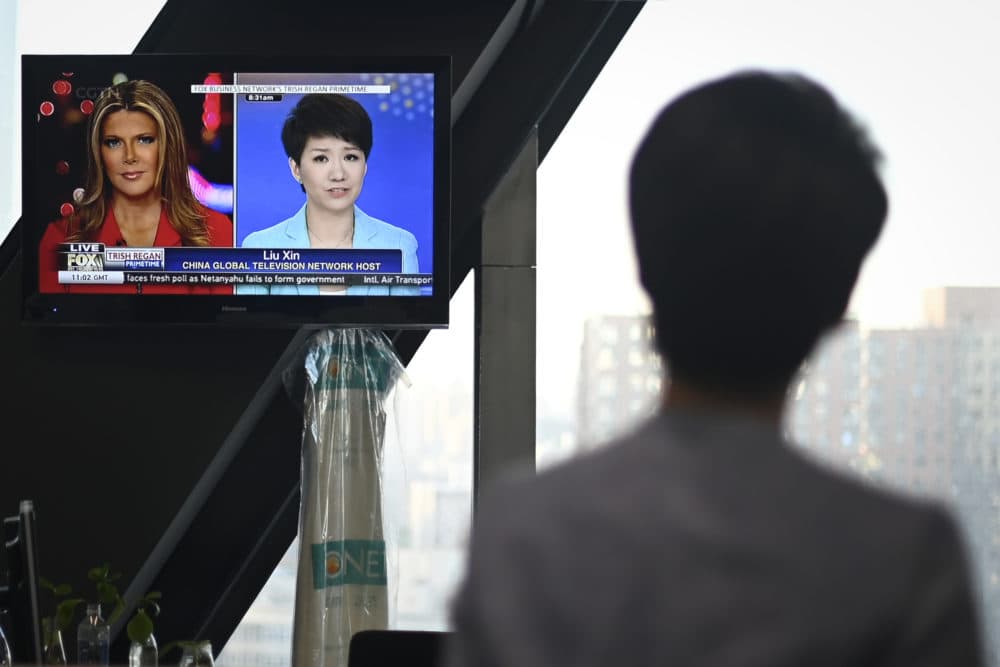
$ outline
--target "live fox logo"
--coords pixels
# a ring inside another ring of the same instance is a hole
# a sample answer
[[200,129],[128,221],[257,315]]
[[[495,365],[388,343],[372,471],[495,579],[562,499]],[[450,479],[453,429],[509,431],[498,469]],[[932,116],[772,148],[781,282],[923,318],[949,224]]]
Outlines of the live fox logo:
[[103,271],[103,255],[91,253],[65,253],[66,270],[82,270]]
[[72,242],[59,244],[59,270],[82,271],[104,271],[104,244],[95,242]]
[[99,253],[103,252],[103,244],[99,243],[68,243],[68,248],[69,252],[78,253]]

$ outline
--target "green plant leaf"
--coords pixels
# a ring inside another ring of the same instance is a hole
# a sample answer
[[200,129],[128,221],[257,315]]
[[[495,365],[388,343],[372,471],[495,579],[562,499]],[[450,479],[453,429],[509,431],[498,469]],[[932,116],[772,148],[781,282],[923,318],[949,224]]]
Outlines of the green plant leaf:
[[97,589],[99,600],[102,604],[114,604],[120,599],[117,588],[112,584],[102,581],[97,583]]
[[158,591],[149,591],[143,598],[150,601],[154,600],[158,600],[162,598],[162,593]]
[[153,632],[153,622],[143,609],[139,609],[135,616],[129,622],[127,626],[127,635],[131,641],[139,643],[144,643]]
[[59,597],[63,597],[72,593],[72,586],[69,584],[61,584],[52,589],[54,594]]
[[44,577],[40,576],[38,580],[39,585],[43,588],[51,591],[55,592],[56,588],[49,580]]
[[99,581],[103,580],[104,576],[104,570],[101,568],[91,568],[88,572],[88,580],[93,581]]
[[57,606],[55,621],[56,627],[61,631],[65,631],[69,630],[72,624],[77,606],[85,601],[81,598],[62,600]]

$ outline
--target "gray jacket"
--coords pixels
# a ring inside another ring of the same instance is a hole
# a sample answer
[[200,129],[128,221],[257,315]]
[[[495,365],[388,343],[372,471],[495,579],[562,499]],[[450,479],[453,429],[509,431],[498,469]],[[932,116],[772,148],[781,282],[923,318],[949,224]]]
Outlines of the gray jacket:
[[829,471],[792,450],[773,428],[753,420],[677,412],[660,415],[617,443],[529,479],[507,481],[484,498],[474,526],[467,577],[454,603],[455,638],[448,648],[448,666],[630,666],[851,667],[863,665],[973,667],[983,664],[978,623],[962,541],[949,515],[932,503],[888,495]]

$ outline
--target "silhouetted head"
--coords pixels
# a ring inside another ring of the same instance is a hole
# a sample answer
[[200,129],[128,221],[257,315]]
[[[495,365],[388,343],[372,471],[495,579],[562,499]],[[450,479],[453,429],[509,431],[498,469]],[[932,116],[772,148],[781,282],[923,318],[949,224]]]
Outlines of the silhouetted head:
[[746,72],[713,81],[683,94],[660,113],[645,136],[633,160],[630,177],[630,209],[641,280],[653,303],[658,347],[673,377],[703,389],[733,393],[782,392],[821,335],[843,317],[863,260],[877,239],[887,214],[888,199],[877,172],[878,152],[853,119],[823,87],[801,76]]

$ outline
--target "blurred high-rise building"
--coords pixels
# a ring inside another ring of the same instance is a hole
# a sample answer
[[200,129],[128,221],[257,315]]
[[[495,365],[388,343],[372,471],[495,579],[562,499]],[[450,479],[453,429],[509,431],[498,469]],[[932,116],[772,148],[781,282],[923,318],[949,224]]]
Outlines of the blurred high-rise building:
[[589,319],[585,322],[579,375],[576,443],[583,449],[591,448],[614,437],[624,428],[653,413],[658,405],[662,382],[662,366],[653,344],[653,327],[648,318],[628,316],[604,316]]
[[794,438],[807,442],[824,455],[860,472],[871,468],[875,462],[862,442],[861,383],[861,333],[856,322],[851,321],[843,324],[835,331],[827,335],[821,343],[818,354],[814,354],[804,366],[799,376],[790,389],[793,408],[788,416],[787,427]]
[[925,321],[929,327],[989,326],[1000,325],[1000,287],[938,287],[925,290],[923,294],[924,313]]

